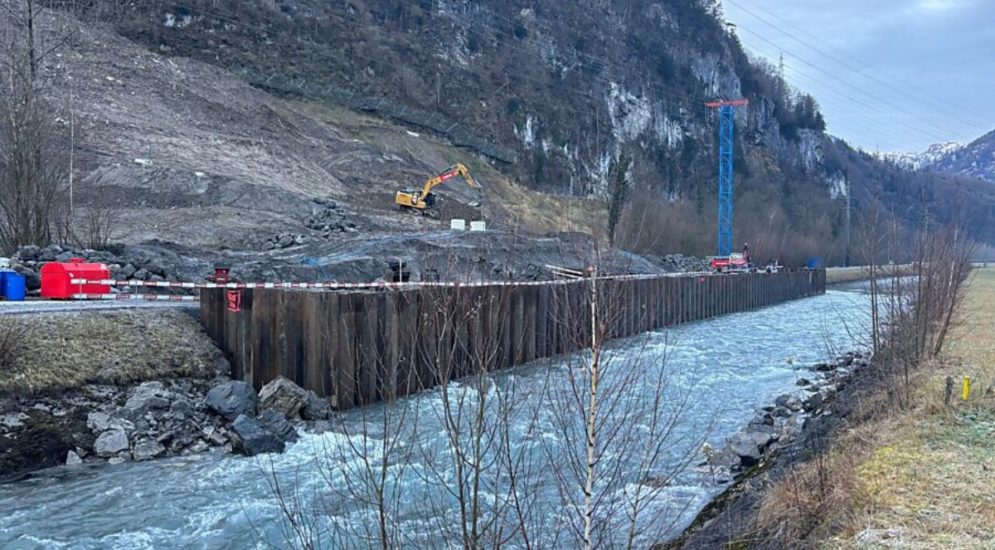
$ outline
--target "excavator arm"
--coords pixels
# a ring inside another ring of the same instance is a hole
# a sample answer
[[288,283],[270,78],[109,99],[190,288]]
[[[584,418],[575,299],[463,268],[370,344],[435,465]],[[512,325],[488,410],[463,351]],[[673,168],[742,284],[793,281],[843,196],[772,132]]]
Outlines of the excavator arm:
[[426,182],[423,188],[422,197],[427,197],[435,187],[455,177],[460,176],[464,178],[468,185],[472,188],[476,187],[475,179],[470,174],[466,166],[461,163],[458,163]]
[[395,202],[402,207],[409,207],[425,211],[431,204],[431,194],[433,189],[451,179],[458,177],[462,177],[472,189],[477,187],[475,179],[471,175],[467,167],[461,163],[457,163],[445,171],[426,181],[421,192],[417,193],[413,191],[398,191]]

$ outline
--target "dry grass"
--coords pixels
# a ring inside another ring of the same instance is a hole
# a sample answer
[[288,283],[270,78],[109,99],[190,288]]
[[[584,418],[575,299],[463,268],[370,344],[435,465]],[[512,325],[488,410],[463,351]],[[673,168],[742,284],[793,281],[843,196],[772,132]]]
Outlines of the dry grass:
[[26,336],[25,353],[12,368],[0,371],[0,393],[31,393],[66,390],[90,383],[124,384],[153,379],[183,376],[212,377],[220,353],[193,318],[182,312],[164,309],[130,311],[42,314],[22,317],[33,327]]
[[[992,389],[995,373],[995,269],[976,271],[967,287],[967,296],[942,362],[925,366],[912,378],[913,406],[903,411],[883,406],[883,396],[862,404],[863,409],[852,416],[871,418],[844,433],[824,456],[804,463],[773,487],[765,499],[758,519],[764,532],[805,538],[831,548],[903,547],[914,548],[995,548],[995,432],[995,400]],[[966,403],[957,399],[948,407],[944,406],[945,378],[952,375],[958,382],[954,394],[958,395],[963,374],[975,379],[973,396]]]
[[31,331],[31,326],[22,319],[10,316],[0,318],[0,373],[14,369],[24,358],[27,351],[27,341]]
[[[827,284],[831,285],[866,280],[870,279],[870,272],[868,268],[863,266],[855,266],[851,267],[835,267],[827,268]],[[880,277],[886,277],[896,273],[900,273],[902,269],[910,270],[911,266],[906,264],[891,266],[879,266]]]
[[864,280],[869,277],[869,271],[864,267],[856,266],[858,267],[841,267],[827,268],[827,284],[836,284]]

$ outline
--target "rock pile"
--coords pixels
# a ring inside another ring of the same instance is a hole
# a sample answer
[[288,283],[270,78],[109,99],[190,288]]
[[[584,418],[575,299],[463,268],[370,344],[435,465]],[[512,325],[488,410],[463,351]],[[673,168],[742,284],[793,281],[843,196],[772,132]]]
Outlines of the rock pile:
[[174,274],[178,272],[176,266],[166,263],[162,257],[156,257],[139,250],[130,250],[124,247],[114,247],[109,250],[93,250],[65,245],[52,244],[43,248],[38,246],[30,245],[22,247],[10,258],[11,268],[25,277],[28,290],[36,290],[40,288],[40,271],[43,264],[50,262],[65,262],[73,258],[81,258],[88,262],[107,264],[111,278],[120,280],[167,281],[175,282],[181,280]]
[[668,254],[657,259],[657,263],[670,272],[696,272],[709,271],[709,264],[707,260],[691,256],[687,256],[680,254]]
[[283,233],[272,236],[262,243],[262,250],[279,250],[301,245],[308,243],[310,240],[306,235],[300,234]]
[[[304,221],[304,226],[309,230],[320,233],[320,238],[329,239],[333,234],[359,231],[356,224],[346,220],[346,214],[334,200],[318,198],[313,200],[312,213]],[[266,251],[285,249],[306,244],[311,242],[312,237],[308,235],[289,233],[281,233],[268,238],[261,244],[261,248]]]
[[96,438],[92,449],[76,448],[68,460],[100,458],[115,464],[131,460],[148,460],[160,457],[201,452],[211,447],[220,446],[232,451],[231,432],[225,426],[223,420],[210,413],[199,390],[190,381],[178,380],[167,384],[159,381],[146,382],[131,390],[124,406],[111,405],[88,414],[86,424]]
[[706,464],[712,469],[719,468],[735,474],[740,474],[760,462],[764,456],[785,447],[792,442],[805,426],[807,419],[815,415],[822,414],[824,407],[834,399],[839,391],[844,388],[855,371],[868,365],[868,361],[862,353],[850,352],[829,363],[823,363],[812,366],[815,380],[800,378],[796,384],[801,388],[798,392],[782,395],[776,398],[774,405],[758,409],[753,419],[741,432],[730,437],[721,451],[708,453]]
[[86,424],[94,437],[92,447],[78,446],[67,456],[67,465],[102,459],[112,463],[148,460],[156,458],[202,452],[212,448],[220,448],[225,452],[237,452],[250,456],[270,452],[283,452],[287,443],[296,441],[298,434],[292,422],[304,420],[327,420],[332,413],[328,403],[313,393],[297,386],[284,377],[267,384],[258,396],[250,384],[240,381],[226,381],[216,384],[204,395],[188,381],[146,382],[131,390],[124,406],[110,405],[88,414]]
[[354,232],[358,230],[355,223],[347,221],[345,213],[340,209],[335,201],[328,199],[323,199],[319,198],[314,200],[314,205],[312,208],[312,214],[305,219],[304,223],[305,227],[314,231],[320,231],[326,239],[333,233]]

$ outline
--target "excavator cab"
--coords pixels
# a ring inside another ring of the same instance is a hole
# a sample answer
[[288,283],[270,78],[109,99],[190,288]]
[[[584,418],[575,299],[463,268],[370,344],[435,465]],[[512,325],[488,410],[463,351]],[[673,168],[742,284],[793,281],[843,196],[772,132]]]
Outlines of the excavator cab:
[[403,190],[396,192],[395,202],[401,209],[412,208],[424,213],[435,205],[435,196],[432,190],[439,185],[455,177],[460,176],[464,178],[468,185],[472,188],[476,187],[476,183],[464,164],[457,163],[445,171],[426,181],[421,191],[413,190]]

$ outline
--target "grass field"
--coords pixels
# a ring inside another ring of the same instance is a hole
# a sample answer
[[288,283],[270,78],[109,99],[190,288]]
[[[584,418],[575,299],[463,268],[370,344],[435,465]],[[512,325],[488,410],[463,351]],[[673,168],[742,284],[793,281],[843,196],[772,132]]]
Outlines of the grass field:
[[[868,267],[864,266],[854,266],[852,267],[831,267],[826,269],[827,275],[827,284],[831,285],[865,280],[870,278],[870,271]],[[885,275],[890,274],[890,269],[912,268],[908,263],[896,266],[878,266],[878,270]]]
[[164,309],[105,312],[81,312],[0,317],[0,333],[18,329],[19,344],[0,370],[0,394],[29,394],[73,389],[89,383],[112,384],[128,384],[161,378],[184,377],[211,377],[215,375],[221,353],[191,316],[179,311]]
[[[877,439],[873,452],[855,465],[856,493],[861,497],[853,504],[850,537],[834,539],[832,546],[881,546],[897,544],[913,548],[995,548],[995,390],[995,268],[973,271],[958,322],[952,333],[943,361],[927,370],[917,381],[917,406],[907,413],[873,427]],[[943,407],[946,376],[956,379],[954,406]],[[972,393],[967,401],[960,400],[961,381],[965,375],[972,379]]]
[[[911,380],[911,404],[902,409],[887,405],[887,392],[881,390],[863,399],[852,417],[865,420],[852,422],[832,443],[831,450],[818,459],[800,464],[766,493],[758,518],[762,531],[788,533],[787,539],[804,536],[811,546],[830,548],[995,548],[995,346],[995,269],[978,269],[969,278],[962,305],[941,359],[915,370]],[[955,381],[954,398],[948,406],[944,400],[947,376]],[[966,375],[973,381],[969,399],[961,400],[961,382]]]
[[860,266],[854,267],[837,267],[827,268],[827,284],[836,284],[857,281],[867,279],[869,275],[867,268]]

